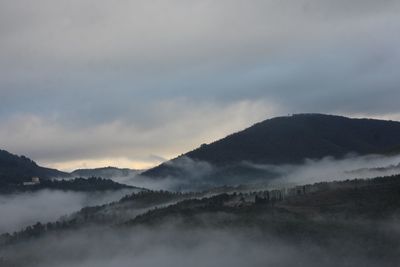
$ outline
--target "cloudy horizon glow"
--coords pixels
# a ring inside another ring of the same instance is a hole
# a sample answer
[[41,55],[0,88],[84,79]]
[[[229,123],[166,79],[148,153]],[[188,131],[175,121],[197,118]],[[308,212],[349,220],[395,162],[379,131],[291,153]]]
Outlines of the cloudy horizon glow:
[[108,165],[135,168],[147,168],[199,146],[268,118],[295,113],[313,112],[399,120],[400,78],[400,2],[393,0],[376,1],[368,0],[315,0],[283,1],[238,0],[204,1],[160,0],[150,1],[56,0],[20,1],[0,0],[0,130],[1,148],[17,154],[25,154],[41,164],[67,170]]

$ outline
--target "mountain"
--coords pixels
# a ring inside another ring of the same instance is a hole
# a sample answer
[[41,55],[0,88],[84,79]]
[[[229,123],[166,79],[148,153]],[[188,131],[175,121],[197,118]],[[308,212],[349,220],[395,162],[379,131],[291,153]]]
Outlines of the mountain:
[[184,162],[206,163],[218,169],[218,175],[211,175],[212,177],[221,176],[231,176],[238,172],[244,172],[251,176],[257,175],[257,171],[243,163],[260,164],[296,164],[301,163],[306,159],[320,159],[327,156],[341,158],[351,153],[355,153],[359,155],[374,154],[386,154],[400,152],[400,122],[369,119],[356,119],[339,116],[319,114],[300,114],[291,116],[273,118],[256,124],[242,131],[233,134],[210,144],[204,144],[196,149],[142,173],[143,176],[154,177],[183,176],[188,174],[182,166],[188,166]]
[[20,156],[12,154],[4,150],[0,150],[0,184],[14,184],[23,182],[31,180],[31,178],[35,176],[41,179],[47,179],[57,177],[68,177],[71,176],[67,173],[63,172],[53,169],[42,167],[38,165],[32,160],[24,156]]
[[87,169],[80,169],[74,170],[71,174],[72,176],[77,177],[103,177],[107,178],[122,177],[127,177],[132,176],[139,173],[139,170],[136,170],[127,168],[105,167],[101,168]]

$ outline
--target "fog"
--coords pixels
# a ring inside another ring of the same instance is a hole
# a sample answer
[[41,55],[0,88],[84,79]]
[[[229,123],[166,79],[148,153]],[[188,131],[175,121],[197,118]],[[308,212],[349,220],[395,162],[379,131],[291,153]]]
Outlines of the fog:
[[[1,251],[0,257],[4,260],[6,267],[8,262],[17,263],[12,266],[23,266],[29,262],[29,266],[54,267],[52,266],[67,267],[138,266],[144,267],[151,266],[189,266],[198,267],[213,266],[217,267],[224,266],[238,267],[249,266],[374,266],[378,263],[359,251],[361,245],[355,245],[349,240],[345,242],[336,250],[332,250],[329,244],[325,247],[308,241],[300,242],[293,242],[266,234],[262,234],[259,230],[250,227],[237,229],[231,228],[182,228],[181,224],[176,223],[165,223],[154,228],[140,227],[133,227],[126,229],[112,229],[107,230],[94,228],[71,232],[70,231],[9,247]],[[385,266],[383,259],[379,261],[380,266]]]
[[198,190],[215,186],[247,184],[267,184],[273,186],[289,186],[327,181],[342,180],[360,178],[373,178],[379,176],[386,176],[400,173],[400,155],[391,155],[387,156],[379,155],[373,155],[359,156],[354,154],[350,154],[342,159],[336,159],[330,156],[320,159],[306,159],[302,164],[284,164],[280,165],[260,164],[245,161],[233,166],[233,171],[229,169],[228,175],[225,174],[226,171],[207,162],[194,160],[187,157],[181,157],[176,160],[167,163],[168,166],[179,170],[178,174],[155,178],[138,175],[127,177],[113,177],[115,181],[141,187],[157,190]]
[[394,167],[400,163],[400,155],[391,156],[373,155],[362,156],[350,155],[342,159],[335,159],[331,157],[326,157],[319,160],[305,160],[304,164],[294,165],[259,165],[247,163],[256,168],[259,168],[276,173],[278,178],[273,180],[272,184],[293,185],[306,184],[319,182],[363,178],[372,178],[380,176],[388,176],[400,173],[400,168],[396,168]]
[[0,223],[0,233],[11,232],[33,224],[39,221],[43,223],[56,220],[60,217],[78,210],[84,207],[103,204],[118,200],[123,196],[133,191],[130,189],[123,189],[125,190],[98,192],[78,192],[51,190],[43,190],[35,192],[24,193],[20,193],[9,195],[0,195],[0,212],[1,216]]
[[195,160],[185,156],[182,156],[172,161],[166,161],[164,164],[168,167],[178,170],[179,174],[177,175],[169,175],[165,177],[155,178],[144,176],[139,173],[135,175],[127,176],[115,176],[109,178],[117,182],[146,189],[157,190],[194,190],[198,189],[199,185],[206,183],[205,178],[213,174],[216,170],[214,166],[208,162]]
[[[183,178],[179,177],[166,177],[159,179],[153,179],[148,177],[137,175],[133,175],[135,176],[125,177],[113,177],[112,180],[116,181],[116,182],[147,189],[154,190],[174,190],[178,189],[181,185],[185,185],[189,183],[188,182],[181,179]],[[194,185],[192,189],[195,189]]]
[[[400,235],[398,220],[391,222],[360,220],[349,220],[345,222],[320,217],[312,219],[320,222],[314,225],[322,227],[309,232],[299,233],[293,239],[291,229],[284,225],[280,228],[269,228],[266,218],[262,225],[257,225],[253,217],[243,226],[235,226],[234,214],[213,213],[203,216],[195,215],[205,222],[195,226],[175,216],[169,220],[160,220],[153,226],[102,226],[84,227],[77,230],[61,230],[49,233],[37,239],[26,240],[16,244],[0,248],[0,266],[37,266],[44,267],[61,266],[93,267],[118,266],[191,266],[195,267],[220,266],[240,267],[245,266],[305,266],[310,267],[329,266],[394,266],[397,256],[392,252],[400,249],[395,246],[390,252],[386,252],[385,235],[389,232],[391,237]],[[397,173],[400,156],[387,156],[371,155],[365,156],[349,155],[341,160],[328,157],[318,160],[306,160],[303,164],[293,165],[265,165],[243,162],[244,166],[276,174],[275,178],[268,180],[270,186],[287,186],[324,181],[374,177],[378,175],[389,175]],[[101,193],[87,193],[65,192],[44,190],[39,192],[10,195],[0,197],[0,213],[9,215],[0,221],[1,232],[9,232],[39,221],[48,222],[86,206],[109,202],[120,198],[130,190]],[[127,183],[157,189],[165,189],[190,184],[195,188],[196,182],[219,170],[208,163],[195,161],[184,157],[175,167],[180,167],[184,177],[169,177],[162,179],[152,179],[140,176],[125,177]],[[132,219],[133,209],[114,215]],[[370,253],[376,249],[385,256],[379,257]],[[298,229],[303,229],[302,223],[308,222],[299,220]],[[336,231],[331,231],[331,226],[337,227]],[[114,177],[121,182],[122,177]],[[352,229],[357,229],[357,233],[352,233]],[[242,182],[247,182],[244,176]],[[351,229],[347,232],[342,229]]]

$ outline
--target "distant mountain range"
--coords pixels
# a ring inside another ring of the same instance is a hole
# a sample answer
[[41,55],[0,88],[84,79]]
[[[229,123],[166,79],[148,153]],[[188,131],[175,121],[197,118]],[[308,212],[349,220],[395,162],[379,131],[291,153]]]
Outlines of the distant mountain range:
[[95,177],[111,178],[118,177],[128,177],[136,174],[140,171],[126,168],[122,169],[114,167],[108,167],[92,169],[79,169],[70,173],[64,172],[54,169],[39,166],[36,162],[25,156],[19,156],[4,150],[0,150],[0,184],[19,184],[23,182],[29,181],[34,177],[38,177],[42,180],[47,180],[51,178],[67,178],[80,177],[84,178]]
[[[257,170],[250,168],[250,164],[294,164],[301,163],[306,159],[320,159],[327,156],[331,156],[335,158],[341,158],[351,153],[355,153],[359,155],[374,154],[394,154],[400,152],[400,122],[369,119],[354,119],[340,116],[317,114],[300,114],[291,116],[273,118],[256,124],[242,131],[233,134],[210,144],[205,144],[196,149],[142,173],[143,176],[158,178],[172,176],[185,176],[187,164],[181,164],[189,162],[206,163],[218,169],[216,174],[208,175],[212,178],[241,173],[252,175],[257,175]],[[266,175],[262,172],[261,177]]]
[[85,169],[78,169],[72,172],[71,175],[75,177],[105,177],[109,178],[120,177],[126,177],[133,176],[139,173],[141,171],[127,168],[105,167],[104,167],[103,168]]
[[[258,266],[265,265],[298,266],[397,266],[400,261],[399,247],[400,233],[398,229],[400,214],[400,174],[369,179],[346,179],[342,181],[325,181],[309,184],[253,187],[249,186],[229,186],[194,192],[172,192],[164,190],[154,191],[130,187],[105,179],[96,178],[55,181],[45,180],[53,175],[69,174],[41,167],[28,158],[0,151],[0,177],[20,177],[36,175],[44,179],[43,183],[26,188],[22,185],[13,186],[32,191],[37,187],[75,191],[97,191],[129,189],[132,193],[110,203],[86,207],[62,217],[55,221],[40,221],[20,230],[0,235],[0,266],[81,266],[89,263],[120,266],[128,265],[139,256],[139,263],[160,264],[159,255],[180,260],[188,256],[202,260],[207,257],[211,261],[199,262],[198,266],[220,265],[229,266],[238,259],[236,266]],[[301,164],[306,158],[317,159],[329,156],[341,158],[353,152],[360,155],[375,154],[396,154],[400,152],[400,122],[348,118],[316,114],[305,114],[268,120],[208,145],[203,145],[197,149],[145,172],[148,177],[161,177],[178,175],[194,184],[205,179],[217,179],[224,175],[230,179],[241,170],[242,180],[258,173],[250,171],[252,167],[268,164]],[[74,171],[75,175],[129,174],[131,170],[108,167],[99,169]],[[382,167],[371,166],[351,171],[356,173],[371,172],[379,173],[396,172],[400,166],[396,163]],[[243,259],[244,248],[252,252]],[[218,259],[227,251],[227,260]],[[169,177],[163,185],[173,181],[173,177]],[[239,258],[231,258],[238,253]]]
[[38,165],[32,160],[24,156],[20,156],[12,154],[4,150],[0,150],[0,184],[20,183],[26,181],[30,181],[32,177],[38,177],[44,180],[51,178],[60,177],[70,177],[69,173],[64,172],[54,169],[42,167]]
[[[300,114],[291,116],[273,118],[256,124],[246,129],[209,144],[204,144],[196,149],[140,174],[145,177],[156,178],[170,177],[186,179],[188,184],[205,183],[218,180],[220,184],[235,184],[242,183],[244,179],[264,179],[275,175],[255,166],[259,164],[294,164],[301,163],[306,159],[320,159],[327,156],[341,158],[352,152],[359,155],[376,154],[395,154],[400,153],[400,122],[369,119],[353,119],[340,116],[317,114]],[[29,180],[34,176],[44,179],[56,177],[98,177],[109,178],[133,176],[141,172],[137,170],[110,167],[91,169],[81,169],[68,173],[39,166],[28,157],[15,155],[0,149],[0,183],[18,183]]]

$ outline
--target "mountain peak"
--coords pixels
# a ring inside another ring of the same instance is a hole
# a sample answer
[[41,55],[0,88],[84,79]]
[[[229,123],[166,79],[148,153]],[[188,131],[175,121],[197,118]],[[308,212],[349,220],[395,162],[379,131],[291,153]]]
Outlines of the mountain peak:
[[[313,113],[307,113],[271,118],[258,123],[242,131],[229,135],[222,139],[200,147],[181,156],[198,161],[204,161],[216,166],[225,166],[246,161],[255,163],[268,164],[289,164],[300,163],[307,159],[318,159],[328,156],[340,158],[352,153],[361,155],[372,154],[381,154],[400,151],[400,122],[369,119],[355,119],[342,116]],[[164,163],[143,173],[148,176],[169,176],[168,165]]]

